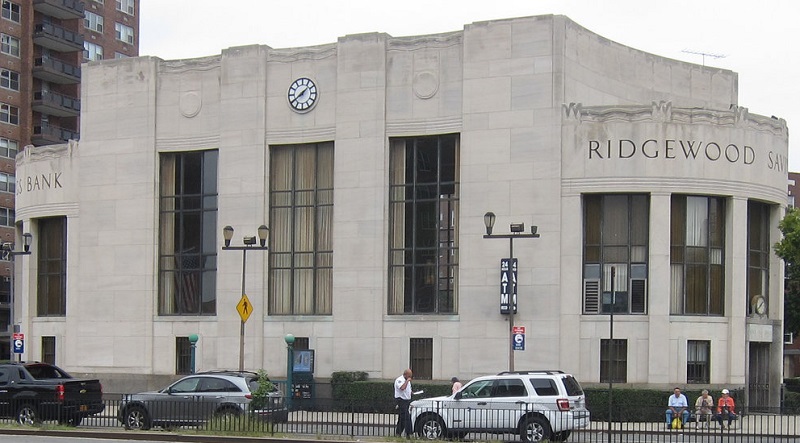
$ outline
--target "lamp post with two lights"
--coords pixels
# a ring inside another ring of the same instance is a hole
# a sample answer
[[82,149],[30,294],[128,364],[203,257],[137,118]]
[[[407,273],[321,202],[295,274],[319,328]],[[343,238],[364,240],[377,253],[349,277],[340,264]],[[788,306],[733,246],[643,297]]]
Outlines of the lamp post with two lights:
[[487,212],[484,216],[484,221],[486,233],[482,238],[491,239],[509,239],[509,254],[508,258],[501,259],[501,314],[508,315],[509,320],[509,335],[508,339],[509,353],[509,371],[514,371],[514,316],[517,311],[517,271],[518,265],[517,260],[514,256],[513,243],[515,239],[532,238],[539,238],[540,236],[537,232],[538,226],[531,226],[531,233],[525,233],[525,228],[524,223],[510,223],[510,234],[493,234],[493,227],[495,223],[496,217],[493,212]]
[[241,292],[242,296],[237,306],[241,319],[239,350],[239,372],[244,372],[244,346],[245,324],[253,310],[252,305],[246,295],[246,254],[248,250],[268,250],[267,240],[269,235],[269,229],[266,225],[262,225],[257,228],[258,236],[258,243],[255,236],[243,236],[243,246],[231,246],[231,242],[234,232],[234,228],[230,226],[224,226],[223,231],[224,245],[223,250],[238,250],[242,251],[242,287]]
[[[14,351],[15,347],[13,341],[14,333],[18,332],[16,329],[14,306],[15,308],[14,281],[15,269],[12,268],[9,279],[9,339],[9,356],[10,360],[14,360]],[[30,247],[33,239],[33,235],[29,233],[22,234],[23,242],[23,251],[14,251],[14,243],[8,242],[2,244],[2,250],[3,258],[10,261],[15,262],[14,258],[19,255],[31,255]],[[18,357],[21,361],[21,352]]]

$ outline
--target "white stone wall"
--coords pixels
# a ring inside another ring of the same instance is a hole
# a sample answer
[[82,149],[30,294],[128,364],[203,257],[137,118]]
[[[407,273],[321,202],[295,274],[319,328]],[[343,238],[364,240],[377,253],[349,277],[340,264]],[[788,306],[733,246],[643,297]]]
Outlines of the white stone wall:
[[[457,33],[397,38],[378,33],[347,36],[332,44],[305,48],[277,49],[255,45],[226,49],[221,55],[191,60],[166,61],[149,57],[84,64],[83,109],[80,146],[50,154],[36,147],[18,165],[19,177],[64,170],[64,190],[57,193],[22,193],[17,200],[17,216],[27,227],[43,216],[68,215],[68,312],[66,318],[36,318],[27,304],[22,306],[24,328],[32,340],[28,356],[38,358],[36,342],[43,335],[59,336],[58,363],[79,373],[168,375],[174,373],[175,337],[198,332],[197,365],[200,370],[237,367],[240,319],[234,308],[241,295],[241,253],[219,250],[216,317],[162,317],[157,315],[159,152],[219,149],[219,227],[234,226],[237,241],[268,221],[269,146],[328,141],[335,142],[334,278],[333,316],[266,316],[267,261],[264,252],[247,254],[247,294],[256,309],[246,325],[245,367],[265,369],[275,377],[286,373],[284,334],[310,338],[320,378],[340,370],[364,370],[373,378],[391,379],[409,364],[409,337],[434,338],[434,379],[467,378],[508,368],[509,323],[499,312],[499,259],[508,254],[508,241],[484,240],[483,213],[497,213],[496,232],[506,232],[511,221],[538,225],[541,238],[513,243],[519,263],[519,311],[514,324],[527,327],[527,350],[515,353],[516,368],[561,368],[588,382],[599,381],[599,339],[608,337],[608,317],[582,315],[582,192],[642,192],[651,194],[648,316],[616,316],[615,337],[628,339],[628,382],[662,387],[686,380],[685,340],[710,339],[713,343],[712,384],[746,384],[746,329],[755,337],[780,328],[781,263],[772,257],[770,320],[748,320],[743,302],[747,198],[776,204],[775,221],[786,204],[786,162],[787,138],[785,122],[752,115],[737,106],[737,74],[665,59],[608,41],[559,15],[473,23]],[[388,157],[392,137],[460,133],[460,189],[458,315],[387,315]],[[669,205],[671,193],[715,194],[729,197],[726,254],[726,317],[696,319],[669,315]],[[698,140],[752,147],[753,159],[675,158],[679,147],[669,140]],[[319,102],[311,112],[298,115],[287,106],[288,85],[297,77],[311,77],[319,87]],[[636,155],[593,152],[591,142],[631,140],[640,145]],[[35,267],[27,267],[24,292],[35,287]],[[652,138],[659,147],[658,156],[640,146]]]

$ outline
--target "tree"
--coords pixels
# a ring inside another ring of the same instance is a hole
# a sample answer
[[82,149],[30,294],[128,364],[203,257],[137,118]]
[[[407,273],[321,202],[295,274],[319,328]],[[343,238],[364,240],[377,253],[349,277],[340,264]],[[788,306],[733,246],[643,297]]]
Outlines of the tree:
[[783,235],[782,239],[774,245],[775,252],[785,262],[784,303],[784,332],[790,332],[796,334],[800,331],[800,210],[791,206],[779,224],[779,228]]

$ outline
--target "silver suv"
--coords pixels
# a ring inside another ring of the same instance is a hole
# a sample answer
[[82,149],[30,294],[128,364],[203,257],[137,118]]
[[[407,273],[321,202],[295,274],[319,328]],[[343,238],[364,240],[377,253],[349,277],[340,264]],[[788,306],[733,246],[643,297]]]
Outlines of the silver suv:
[[168,429],[186,425],[196,425],[219,415],[238,415],[249,413],[274,422],[286,421],[288,414],[282,393],[275,387],[268,395],[267,404],[255,409],[250,407],[254,392],[259,389],[258,374],[251,372],[225,371],[199,373],[184,377],[162,390],[124,395],[119,408],[118,419],[126,429],[134,429],[147,430],[154,426],[160,426]]
[[580,385],[574,377],[561,371],[540,370],[529,371],[503,372],[497,375],[479,377],[470,381],[458,392],[450,396],[416,400],[411,403],[411,416],[415,431],[422,438],[431,440],[442,438],[461,438],[471,432],[504,434],[508,433],[519,434],[523,441],[536,442],[545,440],[556,441],[566,441],[572,430],[589,426],[590,414],[586,407],[586,398]]

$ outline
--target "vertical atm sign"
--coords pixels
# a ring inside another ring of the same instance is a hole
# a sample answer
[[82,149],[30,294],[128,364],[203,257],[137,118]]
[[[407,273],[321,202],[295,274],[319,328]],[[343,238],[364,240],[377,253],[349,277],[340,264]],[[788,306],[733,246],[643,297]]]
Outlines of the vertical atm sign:
[[500,284],[500,314],[516,314],[517,310],[517,258],[503,258],[500,264],[501,275]]

